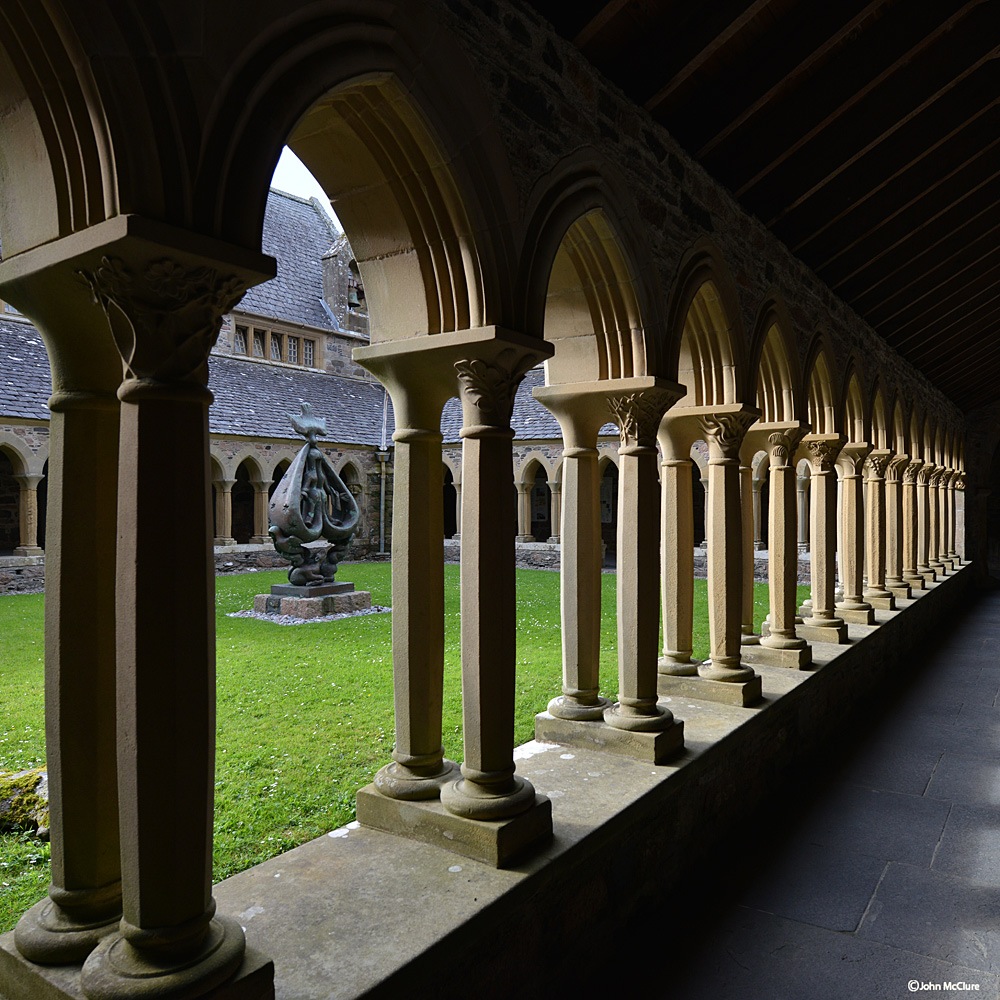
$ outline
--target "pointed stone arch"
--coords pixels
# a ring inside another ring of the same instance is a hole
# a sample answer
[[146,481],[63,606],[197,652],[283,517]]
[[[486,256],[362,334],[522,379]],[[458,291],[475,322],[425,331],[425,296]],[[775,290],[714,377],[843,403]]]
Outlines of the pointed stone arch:
[[892,425],[891,418],[880,381],[876,379],[870,410],[870,442],[875,449],[886,449],[891,450],[893,445],[892,436]]
[[832,355],[822,335],[818,335],[814,340],[807,356],[806,375],[808,418],[813,434],[837,434],[841,426],[840,408],[836,405],[840,394],[831,363]]
[[756,403],[764,423],[804,421],[807,413],[791,318],[780,298],[772,297],[765,304],[758,317],[751,340],[750,362],[749,371],[757,373]]
[[857,367],[852,359],[845,373],[840,411],[842,415],[842,426],[849,442],[856,443],[868,442],[870,435],[870,422],[865,403],[865,397]]

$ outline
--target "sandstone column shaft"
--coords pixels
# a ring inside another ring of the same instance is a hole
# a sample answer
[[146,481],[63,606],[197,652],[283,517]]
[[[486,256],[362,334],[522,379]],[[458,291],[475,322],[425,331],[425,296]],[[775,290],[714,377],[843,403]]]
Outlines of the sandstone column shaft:
[[811,590],[812,616],[806,619],[806,625],[839,626],[844,623],[834,615],[834,594],[835,550],[837,530],[837,480],[834,465],[843,443],[843,438],[807,438],[806,443],[809,450],[811,476],[810,495],[811,534],[810,541],[811,563]]
[[531,500],[532,484],[522,482],[517,484],[517,541],[525,542],[534,540],[532,529]]
[[252,484],[254,492],[254,529],[252,542],[263,543],[269,541],[269,522],[268,511],[269,501],[268,492],[269,484],[262,481],[254,481]]
[[[671,456],[663,462],[661,470],[661,577],[664,650],[658,666],[661,673],[676,675],[696,675],[696,664],[692,663],[693,607],[693,523],[692,478],[693,464],[689,458]],[[665,457],[669,454],[669,443],[661,438]]]
[[751,638],[755,643],[759,637],[754,631],[754,580],[756,539],[760,538],[760,484],[753,482],[752,467],[741,464],[739,468],[740,487],[742,555],[741,608],[741,635],[744,641]]
[[928,496],[928,480],[933,468],[924,463],[918,471],[916,483],[917,517],[917,572],[922,573],[930,572],[929,557],[930,516]]
[[866,493],[867,521],[866,539],[868,584],[863,597],[887,599],[893,595],[886,589],[887,538],[887,513],[885,472],[893,455],[888,450],[871,451],[865,467],[868,473]]
[[809,476],[796,475],[797,512],[798,534],[797,538],[799,552],[809,551],[809,496],[808,492]]
[[904,583],[905,528],[903,494],[903,474],[909,462],[908,456],[897,455],[890,461],[886,471],[886,585],[890,587],[902,587]]
[[18,505],[19,533],[18,544],[14,551],[14,555],[33,555],[41,552],[38,543],[38,505],[37,488],[42,476],[21,474],[13,476],[19,485]]
[[229,544],[233,542],[232,531],[232,489],[236,480],[223,479],[213,482],[216,491],[215,522],[215,544]]
[[562,534],[562,506],[563,502],[562,493],[562,482],[554,481],[550,483],[551,509],[551,534],[548,541],[557,544],[561,542]]
[[863,481],[862,470],[864,462],[870,450],[870,446],[851,443],[845,446],[841,453],[838,466],[841,472],[842,540],[843,547],[841,555],[843,598],[838,607],[851,610],[870,610],[870,606],[863,598],[863,577],[865,546]]

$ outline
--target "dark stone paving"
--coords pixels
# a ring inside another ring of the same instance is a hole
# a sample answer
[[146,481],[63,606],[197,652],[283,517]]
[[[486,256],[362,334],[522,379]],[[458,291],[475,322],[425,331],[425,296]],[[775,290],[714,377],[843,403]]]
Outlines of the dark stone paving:
[[866,720],[845,720],[846,743],[854,746],[848,760],[809,772],[750,820],[744,839],[731,841],[715,862],[699,866],[674,897],[659,900],[597,945],[608,961],[564,986],[578,996],[614,995],[629,982],[640,996],[659,1000],[821,1000],[900,998],[929,993],[1000,1000],[1000,655],[1000,591],[981,594],[942,641],[913,666],[912,680]]

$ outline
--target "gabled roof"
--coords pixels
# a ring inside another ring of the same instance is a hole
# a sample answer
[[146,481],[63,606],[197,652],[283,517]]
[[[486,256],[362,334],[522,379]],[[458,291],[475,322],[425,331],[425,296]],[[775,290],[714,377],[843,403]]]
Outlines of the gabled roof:
[[51,394],[51,379],[48,355],[41,337],[33,326],[26,323],[0,319],[0,404],[2,416],[47,420],[51,417],[47,402]]
[[337,329],[323,304],[322,259],[341,234],[316,198],[306,199],[271,188],[266,205],[262,245],[263,251],[275,257],[277,264],[276,277],[249,290],[236,307],[236,311],[327,330]]

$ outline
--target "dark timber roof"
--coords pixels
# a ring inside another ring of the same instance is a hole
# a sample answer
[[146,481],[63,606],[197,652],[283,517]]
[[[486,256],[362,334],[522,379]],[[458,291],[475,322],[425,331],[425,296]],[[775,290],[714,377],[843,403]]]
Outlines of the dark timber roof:
[[235,310],[325,330],[337,329],[322,303],[322,259],[340,234],[330,218],[315,199],[305,199],[272,189],[267,199],[262,242],[263,252],[275,256],[277,263],[277,277],[249,290],[237,306]]
[[713,3],[684,0],[529,0],[534,7],[637,104],[645,109],[880,335],[966,411],[1000,399],[1000,2],[993,0],[914,2],[910,0],[719,0]]

